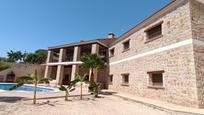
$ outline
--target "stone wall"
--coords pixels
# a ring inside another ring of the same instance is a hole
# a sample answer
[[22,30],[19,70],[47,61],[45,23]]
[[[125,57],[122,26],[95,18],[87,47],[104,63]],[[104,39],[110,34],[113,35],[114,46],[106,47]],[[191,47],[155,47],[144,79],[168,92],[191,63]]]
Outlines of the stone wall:
[[191,18],[192,26],[193,38],[196,39],[204,41],[204,2],[202,3],[199,2],[195,0],[191,0],[190,4],[191,3],[190,7],[191,5],[190,9],[191,7]]
[[4,76],[4,82],[6,79],[7,74],[11,72],[12,70],[16,76],[15,81],[20,77],[21,77],[26,75],[35,73],[35,70],[37,70],[37,75],[39,78],[43,78],[44,76],[45,67],[40,65],[30,64],[12,64],[10,69],[0,72],[0,76]]
[[103,85],[103,89],[104,87],[106,89],[108,86],[108,79],[109,73],[107,67],[102,68],[104,69],[99,69],[98,72],[98,80],[97,81],[101,83]]
[[[103,83],[104,88],[107,88],[108,83],[107,85],[108,80],[107,82],[108,76],[107,78],[108,74],[108,71],[106,67],[102,69],[99,69],[97,75],[98,73],[97,78],[97,82],[101,83],[102,85]],[[85,68],[80,68],[79,70],[79,74],[82,75],[86,74],[89,75],[89,69]]]
[[[155,99],[166,101],[173,103],[189,106],[198,107],[197,97],[196,82],[193,53],[193,49],[192,45],[187,45],[189,46],[186,46],[163,52],[150,56],[140,58],[111,66],[110,70],[110,74],[113,74],[113,85],[110,85],[109,88],[114,90],[127,92],[130,93],[140,96]],[[159,70],[163,70],[165,71],[163,75],[163,77],[164,89],[159,89],[149,88],[149,82],[148,84],[149,76],[147,73],[149,71],[157,71]],[[129,73],[129,86],[122,86],[122,78],[121,74],[123,74],[124,73]]]
[[203,41],[202,44],[198,45],[194,45],[194,50],[195,62],[195,66],[197,81],[197,88],[199,103],[199,107],[204,107],[204,4],[202,4],[194,0],[191,0],[191,14],[192,24],[193,38],[199,40]]
[[[191,22],[190,15],[189,4],[188,0],[185,1],[177,7],[171,8],[172,10],[169,11],[169,13],[164,13],[162,17],[156,20],[152,21],[152,23],[144,27],[128,37],[120,42],[116,44],[109,49],[114,48],[115,48],[115,56],[110,58],[110,62],[118,61],[119,60],[132,56],[146,52],[158,48],[162,47],[188,39],[192,39]],[[162,37],[151,42],[146,43],[147,40],[146,35],[144,31],[149,28],[162,21],[163,21],[162,28],[163,37]],[[129,40],[130,40],[130,50],[126,51],[128,52],[123,52],[123,47],[122,43],[128,40]]]
[[202,46],[194,45],[194,49],[195,63],[196,77],[197,83],[196,81],[197,87],[197,92],[199,103],[199,107],[202,107],[203,109],[204,105],[204,46]]
[[[189,0],[186,0],[181,3],[175,5],[166,13],[154,20],[149,24],[144,27],[120,42],[116,44],[109,49],[115,48],[115,56],[110,58],[110,74],[113,75],[113,84],[109,86],[112,90],[122,91],[134,94],[140,96],[155,99],[166,101],[173,103],[179,104],[184,106],[199,107],[197,87],[196,73],[195,68],[194,49],[192,44],[185,45],[178,47],[165,51],[154,53],[154,54],[135,59],[129,60],[123,61],[125,62],[120,62],[122,59],[126,59],[132,56],[139,55],[146,52],[149,52],[156,49],[165,47],[177,43],[187,40],[192,40],[192,29],[190,8],[190,4]],[[146,73],[149,71],[157,71],[159,70],[164,70],[163,79],[164,89],[154,89],[148,87],[149,75]],[[162,36],[159,38],[149,42],[146,42],[146,37],[145,30],[152,26],[163,21],[162,28]],[[129,86],[121,86],[122,78],[121,74],[129,72]],[[123,52],[123,47],[122,43],[127,40],[130,40],[130,50]],[[114,63],[118,62],[120,63]]]

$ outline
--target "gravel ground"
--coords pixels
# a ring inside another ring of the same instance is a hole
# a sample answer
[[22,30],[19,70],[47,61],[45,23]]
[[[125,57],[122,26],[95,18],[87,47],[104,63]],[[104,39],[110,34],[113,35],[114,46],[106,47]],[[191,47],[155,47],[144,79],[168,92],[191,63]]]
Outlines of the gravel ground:
[[100,95],[100,98],[93,98],[95,97],[89,95],[88,92],[88,88],[87,87],[83,88],[83,90],[84,97],[83,95],[83,100],[80,100],[78,95],[80,91],[79,88],[75,88],[77,89],[70,94],[74,97],[69,97],[70,101],[67,101],[69,102],[64,101],[64,92],[48,93],[37,93],[37,105],[32,105],[33,92],[18,92],[14,91],[10,92],[0,92],[0,115],[192,115],[194,114],[178,113],[163,109],[158,108],[153,106],[149,106],[148,104],[138,103],[134,101],[115,96],[111,95],[108,93],[105,95]]
[[112,96],[104,96],[104,95],[100,97],[102,98],[94,98],[91,96],[87,96],[81,101],[78,97],[70,98],[71,101],[65,102],[63,98],[53,99],[49,99],[38,100],[38,104],[36,105],[31,105],[32,101],[31,100],[27,101],[16,101],[15,103],[11,102],[10,103],[6,102],[0,102],[0,115],[185,115],[172,112],[159,110],[155,108],[149,107],[145,105],[126,100],[123,99],[118,97]]

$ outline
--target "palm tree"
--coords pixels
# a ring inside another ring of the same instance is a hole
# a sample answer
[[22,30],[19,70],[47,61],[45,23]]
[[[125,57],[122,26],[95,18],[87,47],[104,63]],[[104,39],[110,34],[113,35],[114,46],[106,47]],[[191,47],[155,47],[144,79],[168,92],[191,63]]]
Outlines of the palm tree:
[[101,89],[101,85],[100,84],[93,81],[91,81],[89,85],[89,91],[93,93],[95,96],[96,97],[98,97],[99,92],[100,94]]
[[35,74],[31,74],[27,76],[24,76],[19,78],[19,82],[11,88],[10,89],[10,90],[14,90],[23,85],[26,83],[30,83],[34,84],[34,93],[33,100],[33,104],[36,104],[36,93],[37,91],[36,90],[39,82],[40,83],[44,83],[48,84],[51,79],[49,78],[38,79],[37,75],[37,71],[35,71]]
[[91,75],[88,77],[92,80],[90,81],[95,81],[93,80],[94,78],[94,72],[93,74],[94,69],[98,70],[96,69],[101,69],[105,64],[105,62],[102,57],[97,54],[87,54],[89,55],[85,55],[84,58],[83,56],[81,60],[83,63],[81,66],[85,68],[89,68],[90,70]]
[[10,68],[10,65],[9,65],[3,61],[1,59],[0,62],[0,71],[6,70],[6,69]]
[[13,63],[17,63],[23,61],[24,56],[25,58],[25,53],[20,52],[22,51],[17,51],[15,52],[11,50],[12,51],[8,52],[7,53],[8,58],[7,61]]
[[83,76],[81,76],[81,75],[77,73],[74,81],[76,82],[80,82],[80,98],[82,101],[82,97],[83,91],[82,93],[83,89],[82,90],[83,87],[83,83],[87,83],[88,81],[86,78],[86,74]]
[[76,81],[72,81],[69,83],[67,84],[69,85],[65,86],[61,85],[59,89],[62,91],[65,91],[65,101],[69,101],[68,100],[69,93],[75,90],[75,87],[74,87],[76,83]]

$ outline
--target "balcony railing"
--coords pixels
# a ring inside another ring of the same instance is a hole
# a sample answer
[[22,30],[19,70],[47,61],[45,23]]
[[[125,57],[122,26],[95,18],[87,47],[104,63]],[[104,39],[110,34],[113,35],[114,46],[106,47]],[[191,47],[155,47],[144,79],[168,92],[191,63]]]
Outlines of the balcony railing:
[[73,57],[66,57],[64,60],[64,62],[72,62],[73,61]]

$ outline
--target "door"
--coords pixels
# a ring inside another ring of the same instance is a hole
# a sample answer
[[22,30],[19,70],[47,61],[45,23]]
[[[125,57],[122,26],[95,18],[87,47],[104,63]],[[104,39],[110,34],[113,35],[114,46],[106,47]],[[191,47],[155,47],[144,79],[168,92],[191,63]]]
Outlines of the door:
[[71,76],[69,74],[65,74],[67,75],[64,75],[63,81],[63,85],[67,85],[71,80]]

